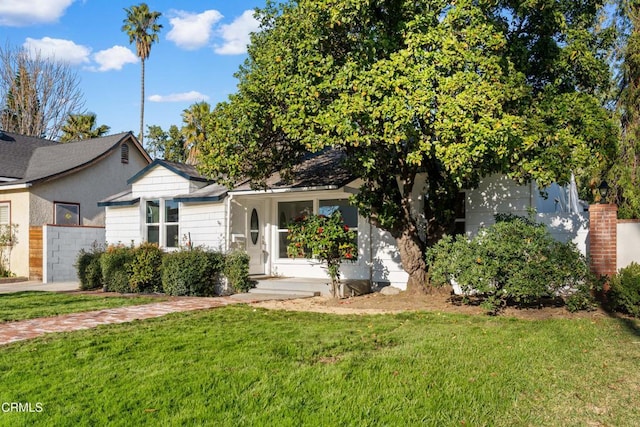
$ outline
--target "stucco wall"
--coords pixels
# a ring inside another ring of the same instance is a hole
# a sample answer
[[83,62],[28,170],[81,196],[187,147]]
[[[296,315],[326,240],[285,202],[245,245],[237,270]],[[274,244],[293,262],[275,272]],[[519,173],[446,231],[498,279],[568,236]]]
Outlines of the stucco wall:
[[72,227],[45,225],[43,228],[43,259],[44,259],[43,278],[43,283],[71,281],[78,281],[77,272],[74,265],[80,250],[91,250],[94,244],[100,245],[104,244],[105,236],[105,229],[102,227]]
[[148,164],[137,150],[130,150],[129,164],[121,163],[120,150],[116,149],[109,156],[96,164],[77,172],[58,179],[33,186],[31,191],[30,206],[30,225],[54,224],[54,214],[53,201],[75,203],[80,203],[81,225],[87,225],[104,226],[104,208],[96,206],[98,201],[125,190],[129,187],[127,180]]
[[617,269],[619,269],[627,266],[632,262],[640,263],[640,221],[630,221],[620,220],[617,225]]
[[10,202],[10,219],[11,223],[17,226],[16,235],[16,242],[12,247],[10,251],[9,270],[18,276],[25,277],[29,277],[29,194],[26,188],[9,192],[0,191],[0,201],[5,202]]

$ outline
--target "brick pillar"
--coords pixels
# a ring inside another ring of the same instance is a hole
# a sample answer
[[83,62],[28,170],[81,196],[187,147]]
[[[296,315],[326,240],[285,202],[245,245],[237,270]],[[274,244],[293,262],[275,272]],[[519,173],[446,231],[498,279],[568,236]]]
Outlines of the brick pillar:
[[597,275],[610,277],[617,272],[617,213],[618,207],[614,204],[594,204],[589,206],[589,219],[590,217],[589,230],[590,264],[591,271]]

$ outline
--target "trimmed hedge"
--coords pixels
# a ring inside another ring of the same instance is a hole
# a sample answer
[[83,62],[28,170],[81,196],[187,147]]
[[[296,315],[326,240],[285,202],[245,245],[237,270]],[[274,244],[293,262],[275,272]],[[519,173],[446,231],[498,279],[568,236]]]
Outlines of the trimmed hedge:
[[77,275],[80,282],[80,290],[89,290],[98,289],[103,286],[103,281],[101,264],[100,260],[101,256],[104,252],[102,248],[95,247],[90,252],[83,249],[78,254],[75,265],[77,271]]
[[228,281],[229,286],[233,288],[235,292],[246,292],[253,287],[253,283],[248,279],[249,267],[249,255],[244,251],[236,250],[226,254],[223,272]]
[[164,253],[156,243],[143,243],[133,249],[133,258],[130,264],[129,269],[131,273],[129,280],[129,284],[131,289],[136,292],[158,292],[162,291],[162,285],[161,270],[162,260]]
[[629,314],[636,317],[640,317],[640,265],[634,262],[629,265],[619,270],[619,272],[611,278],[610,284],[610,288],[607,294],[607,299],[610,305],[613,310]]
[[220,274],[224,265],[224,255],[218,252],[210,252],[197,248],[192,250],[184,250],[168,253],[164,256],[162,263],[162,285],[165,293],[169,295],[178,296],[212,296],[217,294],[220,286]]
[[131,264],[134,259],[134,248],[121,245],[110,245],[100,257],[100,261],[102,272],[103,283],[107,291],[123,293],[130,293],[134,291],[130,285],[129,280],[131,276]]

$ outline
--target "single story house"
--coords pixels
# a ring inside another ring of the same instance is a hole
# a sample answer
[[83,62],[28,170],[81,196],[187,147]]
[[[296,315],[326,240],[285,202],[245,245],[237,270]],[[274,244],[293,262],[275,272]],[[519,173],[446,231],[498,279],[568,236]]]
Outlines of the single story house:
[[[198,173],[195,167],[163,160],[155,160],[131,178],[127,190],[102,200],[99,204],[106,210],[106,241],[110,244],[138,244],[144,241],[155,242],[169,250],[188,244],[226,251],[235,248],[245,249],[250,257],[250,275],[326,279],[326,272],[316,260],[287,258],[287,224],[302,213],[329,214],[339,209],[347,225],[357,232],[359,252],[357,262],[344,264],[341,270],[345,279],[367,280],[380,285],[389,284],[405,289],[408,276],[403,269],[395,241],[389,233],[372,226],[347,200],[358,189],[359,181],[340,165],[341,154],[336,151],[327,151],[306,159],[295,168],[293,182],[285,183],[277,172],[267,179],[267,190],[253,190],[247,181],[230,190],[215,183]],[[566,190],[557,186],[550,188],[548,198],[541,197],[535,185],[520,186],[504,177],[492,176],[483,181],[478,189],[460,193],[459,230],[473,235],[480,227],[493,223],[493,213],[510,212],[526,216],[529,208],[552,213],[566,209]],[[419,218],[422,211],[424,186],[416,185],[413,200],[415,215]],[[581,239],[572,223],[564,232],[564,239]]]
[[16,237],[10,248],[9,269],[18,276],[42,279],[43,264],[42,225],[104,227],[104,209],[97,206],[98,201],[114,193],[125,190],[128,186],[127,180],[152,160],[131,132],[117,134],[104,137],[63,144],[48,140],[1,131],[0,136],[0,224],[11,225]]

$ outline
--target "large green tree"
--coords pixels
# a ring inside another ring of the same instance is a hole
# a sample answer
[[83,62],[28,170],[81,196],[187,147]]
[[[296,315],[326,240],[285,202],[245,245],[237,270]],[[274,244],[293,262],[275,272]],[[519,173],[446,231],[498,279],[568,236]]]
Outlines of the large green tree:
[[[287,170],[305,154],[331,147],[345,152],[345,163],[363,181],[355,200],[361,213],[396,239],[403,266],[409,274],[408,288],[420,289],[426,284],[425,248],[452,229],[456,194],[460,189],[474,187],[482,177],[492,173],[505,173],[522,183],[535,179],[541,186],[569,180],[571,172],[590,171],[595,159],[608,157],[614,134],[608,112],[601,107],[599,95],[611,79],[605,57],[607,34],[597,28],[600,0],[490,0],[426,1],[393,0],[294,0],[283,4],[270,4],[258,14],[263,29],[253,36],[248,58],[237,74],[239,91],[214,109],[210,136],[202,148],[201,168],[212,175],[225,174],[230,180],[249,176],[258,186],[273,169]],[[427,183],[424,207],[412,199],[413,189],[422,176]]]
[[168,131],[164,131],[160,126],[155,125],[147,126],[147,136],[146,148],[152,158],[160,158],[171,161],[184,163],[187,159],[186,143],[184,135],[176,125],[171,125]]
[[106,125],[97,125],[97,115],[94,113],[89,113],[85,114],[70,114],[66,122],[61,128],[62,134],[59,141],[63,143],[74,141],[96,138],[103,136],[110,130],[110,127]]
[[135,43],[136,47],[136,53],[141,61],[141,96],[140,119],[140,128],[139,137],[142,144],[143,141],[144,116],[145,80],[145,62],[149,57],[152,45],[159,41],[158,34],[163,26],[157,22],[162,13],[154,11],[150,11],[146,2],[141,4],[124,9],[127,16],[122,27],[122,31],[128,35],[130,43]]
[[609,199],[618,205],[620,218],[640,218],[640,0],[620,0],[618,4],[621,44],[618,57],[620,62],[619,91],[617,106],[621,132],[618,153],[613,162],[604,174],[604,179],[608,180],[612,190]]

